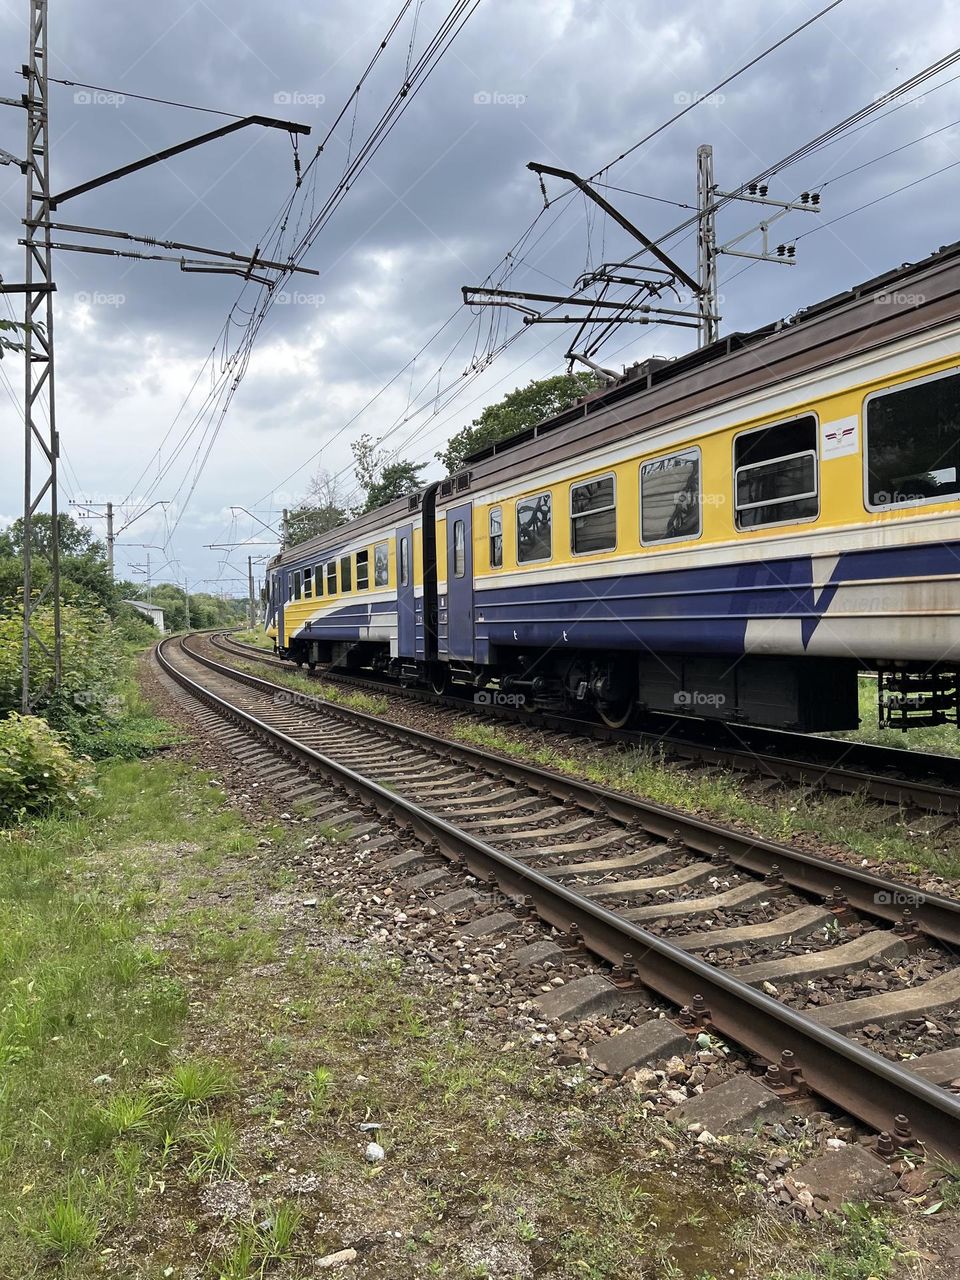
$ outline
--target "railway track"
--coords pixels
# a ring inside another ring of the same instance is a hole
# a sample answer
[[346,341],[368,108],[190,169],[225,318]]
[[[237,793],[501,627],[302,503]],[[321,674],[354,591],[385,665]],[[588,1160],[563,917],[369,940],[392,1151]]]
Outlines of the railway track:
[[[960,812],[960,758],[796,733],[694,722],[672,726],[669,732],[617,730],[592,721],[540,711],[532,713],[471,703],[467,699],[336,672],[324,672],[322,678],[371,692],[388,692],[469,713],[476,713],[556,731],[663,750],[670,757],[699,764],[716,765],[777,780],[794,782],[808,788],[866,795],[878,801],[955,819]],[[221,634],[210,637],[214,645],[227,653],[281,669],[297,670],[297,665]]]
[[[960,1076],[960,1049],[954,1045],[902,1062],[897,1059],[913,1050],[917,1020],[960,1010],[960,971],[951,958],[960,941],[960,902],[732,830],[675,811],[303,695],[217,661],[204,637],[166,639],[157,649],[158,661],[249,763],[283,757],[305,772],[301,797],[319,821],[349,812],[344,793],[410,831],[452,866],[497,889],[507,902],[483,916],[487,932],[505,936],[534,916],[558,932],[560,946],[598,961],[603,973],[575,981],[563,995],[569,1005],[654,992],[677,1011],[675,1020],[654,1018],[633,1030],[635,1040],[672,1036],[687,1044],[705,1030],[735,1042],[766,1067],[766,1087],[790,1104],[807,1093],[827,1100],[879,1133],[879,1150],[891,1154],[912,1141],[960,1160],[960,1096],[946,1087]],[[411,882],[424,893],[449,880],[443,868],[424,871]],[[434,899],[442,911],[472,896],[462,885]],[[866,976],[884,974],[885,989],[864,996]]]

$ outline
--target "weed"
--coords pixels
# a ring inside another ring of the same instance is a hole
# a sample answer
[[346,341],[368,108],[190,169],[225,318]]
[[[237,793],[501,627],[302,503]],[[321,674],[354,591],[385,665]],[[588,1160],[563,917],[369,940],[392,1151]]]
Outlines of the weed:
[[207,1060],[189,1060],[173,1067],[169,1073],[158,1081],[156,1087],[157,1096],[167,1105],[183,1108],[206,1104],[231,1092],[233,1085],[232,1076],[220,1063]]
[[326,1067],[321,1065],[316,1067],[309,1073],[307,1085],[310,1097],[312,1109],[316,1113],[327,1108],[333,1077],[333,1073]]
[[229,1119],[221,1117],[206,1119],[184,1137],[184,1141],[193,1153],[188,1166],[188,1173],[196,1182],[216,1175],[226,1176],[235,1170],[235,1156],[237,1137],[235,1126]]
[[40,1248],[67,1258],[93,1247],[101,1230],[99,1220],[90,1212],[79,1205],[69,1193],[65,1197],[57,1200],[43,1211],[40,1224],[28,1232]]
[[118,1093],[100,1108],[99,1116],[105,1130],[111,1137],[120,1137],[130,1134],[134,1135],[148,1132],[156,1110],[153,1101],[148,1095],[140,1094]]

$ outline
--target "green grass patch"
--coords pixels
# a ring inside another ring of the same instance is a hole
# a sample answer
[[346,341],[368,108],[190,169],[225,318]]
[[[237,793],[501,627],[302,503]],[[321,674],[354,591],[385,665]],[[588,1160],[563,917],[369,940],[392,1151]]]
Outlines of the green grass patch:
[[829,735],[838,738],[903,749],[950,755],[960,755],[960,731],[956,725],[944,725],[912,728],[905,731],[894,729],[879,729],[877,708],[878,684],[876,679],[860,676],[858,687],[858,696],[860,725],[858,729]]
[[[188,991],[150,939],[147,919],[162,889],[164,856],[183,861],[182,849],[202,845],[221,859],[249,840],[239,818],[202,776],[169,761],[103,763],[98,770],[96,797],[83,815],[47,819],[0,833],[0,1174],[0,1276],[33,1275],[38,1253],[52,1263],[63,1258],[77,1275],[124,1212],[133,1152],[159,1170],[167,1131],[176,1123],[175,1099],[207,1103],[224,1093],[224,1069],[203,1064],[187,1079],[192,1064],[167,1065],[188,1009]],[[150,1087],[159,1078],[167,1087]]]
[[293,670],[272,668],[267,677],[261,664],[228,657],[228,663],[240,671],[266,678],[277,684],[331,703],[373,715],[384,715],[390,707],[389,699],[382,696],[346,689],[317,677],[308,676]]
[[258,628],[252,630],[248,629],[232,633],[232,639],[239,643],[248,645],[272,653],[274,649],[274,638]]

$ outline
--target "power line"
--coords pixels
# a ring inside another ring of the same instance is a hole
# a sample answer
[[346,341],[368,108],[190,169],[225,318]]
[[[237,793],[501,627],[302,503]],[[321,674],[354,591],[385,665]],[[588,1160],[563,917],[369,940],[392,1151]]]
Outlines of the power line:
[[102,86],[58,78],[50,76],[49,81],[68,87],[74,87],[115,96],[122,99],[127,98],[180,108],[198,112],[206,113],[237,120],[244,119],[242,115],[218,109],[189,104],[174,100],[134,93],[126,90],[113,89]]
[[700,102],[713,96],[806,29],[839,5],[844,0],[833,0],[829,4],[725,78],[704,94],[695,96],[693,101],[642,138],[610,162],[599,169],[586,180],[592,181],[660,134],[671,125],[694,109]]

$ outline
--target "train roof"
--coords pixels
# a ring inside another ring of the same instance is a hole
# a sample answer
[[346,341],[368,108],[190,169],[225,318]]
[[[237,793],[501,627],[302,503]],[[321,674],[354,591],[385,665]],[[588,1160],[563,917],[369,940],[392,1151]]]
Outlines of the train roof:
[[[769,360],[768,349],[778,346],[793,353],[805,344],[811,353],[820,352],[824,322],[857,309],[859,304],[875,307],[879,293],[891,295],[885,303],[885,316],[874,319],[879,344],[890,339],[891,320],[906,331],[911,327],[903,314],[920,312],[929,298],[905,289],[906,284],[948,271],[952,277],[954,294],[960,277],[960,241],[944,246],[920,262],[904,264],[805,308],[790,316],[748,332],[734,332],[704,348],[673,359],[653,358],[627,369],[622,377],[613,385],[591,393],[566,410],[534,426],[474,452],[465,459],[465,467],[472,468],[516,449],[572,422],[629,400],[642,414],[645,400],[660,400],[654,393],[665,384],[687,381],[701,386],[711,379],[705,371],[716,365],[732,380],[745,367],[758,365],[754,350],[764,346],[763,362]],[[850,335],[849,349],[836,352],[837,357],[878,344],[868,341],[867,326]],[[819,354],[810,363],[827,363],[824,354]]]

